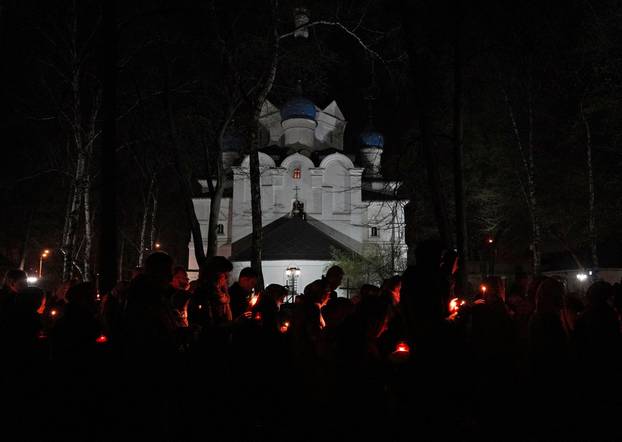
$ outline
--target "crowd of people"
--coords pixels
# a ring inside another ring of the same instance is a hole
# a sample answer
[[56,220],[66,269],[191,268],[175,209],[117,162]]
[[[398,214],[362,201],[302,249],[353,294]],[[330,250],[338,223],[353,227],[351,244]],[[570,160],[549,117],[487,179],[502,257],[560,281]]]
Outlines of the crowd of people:
[[48,296],[39,288],[28,286],[24,271],[7,271],[0,294],[0,345],[2,349],[2,397],[9,410],[3,414],[4,428],[20,440],[75,438],[82,440],[122,440],[146,436],[160,440],[353,440],[359,438],[383,440],[614,440],[622,437],[616,418],[622,407],[620,388],[622,289],[596,280],[584,296],[567,292],[563,283],[551,278],[520,274],[507,286],[501,278],[490,276],[470,293],[459,296],[454,287],[455,257],[434,240],[419,244],[416,265],[376,286],[364,284],[352,299],[336,296],[345,272],[335,265],[290,302],[288,288],[274,283],[259,291],[257,273],[249,267],[232,276],[232,263],[222,256],[205,260],[197,280],[190,283],[187,272],[163,252],[154,252],[130,281],[119,282],[111,293],[100,295],[92,282],[67,281]]

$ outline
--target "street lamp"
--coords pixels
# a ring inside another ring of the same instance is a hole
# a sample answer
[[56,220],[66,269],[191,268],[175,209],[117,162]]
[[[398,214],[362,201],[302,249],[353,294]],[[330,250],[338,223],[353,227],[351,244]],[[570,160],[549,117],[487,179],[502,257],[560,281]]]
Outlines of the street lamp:
[[38,271],[39,278],[42,278],[42,268],[43,260],[49,256],[50,252],[50,250],[49,249],[45,249],[40,256],[39,269],[39,273]]
[[288,282],[288,286],[290,294],[290,302],[295,302],[295,297],[297,290],[297,281],[301,274],[300,268],[293,266],[291,266],[286,269],[285,273]]

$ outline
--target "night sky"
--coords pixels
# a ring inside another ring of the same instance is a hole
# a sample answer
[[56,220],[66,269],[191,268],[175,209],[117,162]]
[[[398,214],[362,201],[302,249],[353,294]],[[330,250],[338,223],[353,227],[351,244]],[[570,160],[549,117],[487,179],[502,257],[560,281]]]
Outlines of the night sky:
[[[544,267],[574,267],[574,255],[586,266],[591,266],[586,149],[589,131],[593,163],[597,239],[602,267],[622,265],[619,229],[622,224],[621,136],[622,10],[618,1],[499,2],[415,1],[296,1],[278,2],[278,32],[292,32],[294,7],[308,7],[311,20],[324,20],[344,26],[313,26],[308,39],[282,39],[276,78],[268,99],[278,106],[294,94],[299,79],[305,95],[322,108],[335,99],[348,120],[345,151],[356,154],[359,134],[368,124],[367,96],[373,95],[373,125],[385,135],[384,174],[403,181],[417,206],[417,236],[424,238],[438,234],[432,196],[440,192],[446,200],[450,226],[454,226],[452,142],[456,45],[462,65],[466,212],[470,260],[482,259],[484,238],[498,237],[498,257],[510,267],[530,268],[531,217],[522,191],[526,178],[510,116],[512,109],[523,146],[532,145]],[[138,231],[150,175],[157,172],[158,209],[156,238],[182,266],[186,260],[189,229],[171,148],[171,133],[164,95],[169,100],[191,181],[206,176],[205,157],[230,98],[263,78],[270,55],[270,2],[264,1],[119,1],[116,13],[117,57],[116,77],[118,238],[124,241],[124,269],[136,266]],[[27,271],[37,266],[41,249],[55,250],[48,264],[56,274],[61,269],[60,249],[76,164],[75,121],[84,137],[89,127],[100,134],[103,115],[91,113],[100,103],[106,41],[102,35],[101,3],[92,1],[49,1],[0,1],[0,141],[3,159],[0,164],[0,267],[18,266],[24,252]],[[96,136],[86,170],[90,178],[94,240],[91,259],[96,269],[101,218],[101,136]],[[242,103],[230,131],[244,138],[248,132],[249,106]],[[425,151],[435,156],[441,183],[431,187]],[[431,142],[425,145],[421,118],[426,120]],[[77,59],[79,64],[76,95],[71,87]],[[83,218],[79,218],[78,243],[83,243]],[[77,102],[81,116],[74,120]]]

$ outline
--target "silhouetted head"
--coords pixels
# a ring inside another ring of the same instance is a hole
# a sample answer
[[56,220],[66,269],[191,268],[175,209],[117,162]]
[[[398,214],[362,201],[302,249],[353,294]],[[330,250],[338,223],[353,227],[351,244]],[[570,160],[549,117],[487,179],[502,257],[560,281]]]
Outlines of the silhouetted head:
[[27,280],[27,274],[22,270],[17,269],[13,269],[6,272],[3,285],[4,287],[14,293],[16,293],[28,287]]
[[402,282],[402,278],[398,275],[392,277],[384,280],[381,288],[383,292],[390,298],[392,304],[395,305],[399,304],[400,300]]
[[361,300],[363,300],[370,297],[377,297],[381,294],[380,288],[374,285],[368,284],[363,284],[360,289],[359,293]]
[[18,293],[16,300],[17,307],[22,311],[32,313],[43,314],[45,307],[45,294],[43,290],[37,287],[27,287]]
[[256,287],[257,283],[258,275],[256,271],[250,267],[246,267],[241,270],[238,279],[238,283],[243,290],[249,292]]
[[439,239],[434,238],[425,240],[418,243],[415,251],[416,263],[417,267],[431,268],[440,269],[441,260],[445,249],[443,242]]
[[262,295],[275,301],[277,305],[283,304],[284,299],[288,293],[287,289],[283,286],[278,284],[271,284],[267,286]]
[[324,306],[327,302],[330,295],[330,291],[328,291],[326,285],[323,280],[319,279],[307,285],[304,290],[304,298],[309,302],[317,304]]
[[189,289],[189,281],[188,274],[186,270],[183,266],[176,266],[173,270],[173,275],[171,283],[171,286],[177,290],[181,290],[185,291]]
[[586,296],[591,306],[597,307],[605,305],[613,296],[613,288],[611,284],[605,281],[597,281],[590,286],[587,292]]
[[94,311],[96,307],[96,288],[93,283],[85,282],[73,286],[67,291],[66,298],[67,302],[71,305],[79,306],[80,308],[91,311]]
[[536,295],[536,311],[540,313],[559,313],[563,305],[563,300],[565,292],[564,286],[558,281],[552,278],[546,278],[539,285]]
[[369,338],[378,338],[386,329],[389,303],[389,298],[379,296],[363,297],[358,305],[356,314],[365,325],[366,333]]
[[335,265],[329,268],[326,273],[325,279],[329,290],[332,291],[336,290],[341,284],[343,279],[344,273],[343,269],[339,266]]
[[159,285],[168,285],[172,278],[173,260],[167,253],[159,251],[153,253],[146,259],[144,273],[149,279]]

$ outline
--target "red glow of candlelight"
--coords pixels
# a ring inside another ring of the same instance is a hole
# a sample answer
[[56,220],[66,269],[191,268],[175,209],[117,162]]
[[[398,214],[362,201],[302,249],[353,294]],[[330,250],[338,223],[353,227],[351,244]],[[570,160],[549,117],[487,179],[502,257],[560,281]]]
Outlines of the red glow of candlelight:
[[96,339],[96,343],[100,344],[107,343],[108,341],[108,339],[105,335],[101,335]]
[[395,352],[402,353],[409,353],[410,351],[410,349],[407,343],[403,342],[399,342],[396,347],[396,348]]
[[485,294],[487,290],[487,286],[483,284],[480,287],[481,292],[484,294]]
[[254,318],[256,321],[260,321],[262,320],[262,316],[260,312],[257,312],[254,317]]
[[249,305],[251,308],[255,306],[258,300],[259,295],[254,295],[250,298],[249,303]]
[[449,310],[451,314],[458,312],[461,306],[465,305],[465,301],[458,298],[452,298],[449,303]]
[[53,309],[50,312],[50,316],[54,317],[55,316],[57,315],[57,310]]
[[281,333],[286,333],[288,330],[290,323],[287,321],[281,325],[280,330]]

